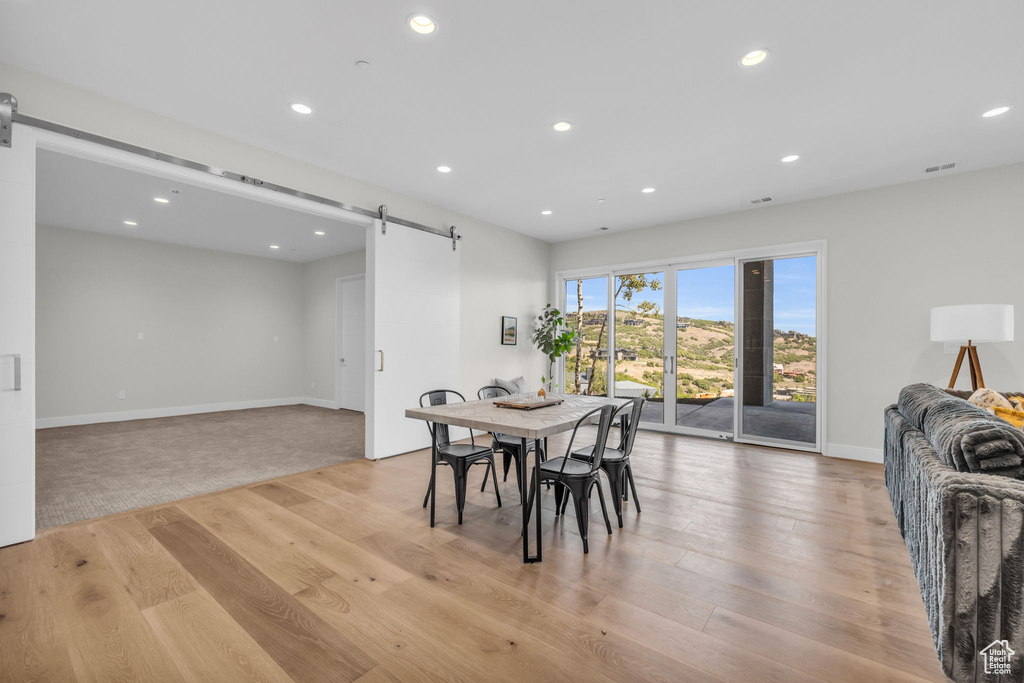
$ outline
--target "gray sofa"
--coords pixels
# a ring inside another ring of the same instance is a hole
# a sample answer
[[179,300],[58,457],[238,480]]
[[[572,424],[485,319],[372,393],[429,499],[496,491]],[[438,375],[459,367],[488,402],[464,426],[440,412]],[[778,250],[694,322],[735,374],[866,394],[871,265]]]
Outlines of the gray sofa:
[[[1006,448],[1024,453],[1024,432],[1019,431],[1021,446],[1013,441],[1014,427],[934,386],[920,384],[904,388],[898,403],[885,409],[884,463],[886,483],[899,528],[907,545],[929,619],[936,648],[944,673],[955,681],[1024,680],[1024,484]],[[974,433],[988,429],[1004,430],[1009,441],[1001,446],[1004,452],[989,460],[995,474],[979,471],[986,461],[977,459],[986,447],[978,445],[973,462],[957,453]],[[985,673],[985,658],[980,652],[994,642],[1004,640],[1016,654],[1010,658],[1011,674],[998,679]]]

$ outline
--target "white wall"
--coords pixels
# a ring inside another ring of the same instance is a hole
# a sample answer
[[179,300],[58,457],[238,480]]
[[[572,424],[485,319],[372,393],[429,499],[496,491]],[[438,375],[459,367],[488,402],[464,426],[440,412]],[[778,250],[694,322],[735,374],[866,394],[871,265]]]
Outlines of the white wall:
[[[929,342],[929,308],[940,305],[971,303],[1015,303],[1018,317],[1024,317],[1024,290],[1019,275],[1024,257],[1024,165],[1015,165],[812,200],[560,243],[552,248],[552,271],[705,254],[728,250],[823,239],[827,239],[828,375],[827,453],[843,457],[880,458],[883,407],[895,401],[902,385],[922,381],[946,386],[955,357],[943,353],[942,345]],[[1024,390],[1024,335],[1018,330],[1016,343],[983,345],[979,350],[987,384],[994,388]],[[958,388],[969,387],[969,374],[961,373]]]
[[[467,241],[462,256],[461,340],[463,393],[469,398],[482,386],[492,383],[495,376],[509,380],[523,374],[530,388],[540,388],[542,376],[547,374],[547,360],[533,345],[530,339],[535,318],[549,300],[550,262],[550,245],[510,231],[492,232],[485,241]],[[518,317],[518,343],[514,346],[501,346],[501,319],[503,315]]]
[[304,379],[303,390],[306,397],[335,403],[336,339],[336,279],[366,273],[366,251],[360,251],[314,261],[304,264]]
[[[529,346],[530,318],[538,314],[549,298],[548,244],[407,196],[252,146],[0,62],[1,89],[18,97],[20,113],[84,130],[327,197],[339,199],[358,206],[371,207],[388,204],[390,214],[444,229],[455,224],[464,238],[461,273],[463,318],[461,345],[464,358],[461,372],[463,393],[471,393],[495,375],[536,377],[536,384],[547,369],[544,357]],[[498,335],[501,314],[520,317],[520,346],[501,347]],[[509,287],[511,281],[518,281],[518,288]]]
[[[37,417],[44,424],[50,418],[296,398],[302,397],[303,339],[303,265],[279,260],[246,256],[40,225],[37,229],[37,338],[38,374]],[[126,399],[117,398],[123,389]]]

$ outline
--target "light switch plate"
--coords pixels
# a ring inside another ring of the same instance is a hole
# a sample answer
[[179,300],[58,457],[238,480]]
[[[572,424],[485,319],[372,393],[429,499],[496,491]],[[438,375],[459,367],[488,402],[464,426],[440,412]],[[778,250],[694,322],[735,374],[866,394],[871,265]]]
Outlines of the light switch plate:
[[139,340],[143,340],[144,338],[144,333],[142,332],[138,332],[137,339]]

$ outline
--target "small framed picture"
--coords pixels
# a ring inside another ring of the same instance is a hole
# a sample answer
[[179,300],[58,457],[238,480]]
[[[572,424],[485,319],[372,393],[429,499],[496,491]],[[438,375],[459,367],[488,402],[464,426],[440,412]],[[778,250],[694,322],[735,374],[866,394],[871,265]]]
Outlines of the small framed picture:
[[510,316],[502,316],[501,323],[501,340],[502,345],[517,345],[517,318]]

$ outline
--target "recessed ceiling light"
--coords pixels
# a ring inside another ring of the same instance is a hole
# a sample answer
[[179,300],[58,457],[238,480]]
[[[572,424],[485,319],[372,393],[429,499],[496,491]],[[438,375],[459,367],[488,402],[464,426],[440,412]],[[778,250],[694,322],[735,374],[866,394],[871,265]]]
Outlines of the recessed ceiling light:
[[758,49],[749,52],[740,59],[740,65],[744,67],[750,67],[758,65],[767,59],[768,55],[768,49]]
[[355,62],[355,66],[360,69],[369,69],[372,65],[371,63],[365,60],[359,60]]
[[651,187],[648,187],[643,189],[642,190],[643,193],[651,193],[655,192],[655,188]]
[[154,197],[154,201],[158,203],[165,204],[169,203],[169,200],[165,198],[159,197]]
[[442,173],[450,173],[452,169],[450,167],[441,165],[443,166],[437,166],[437,171],[441,172]]
[[278,249],[281,247],[278,245],[270,245],[270,248],[273,249]]
[[609,228],[604,226],[603,226],[598,229],[601,231],[605,231],[609,230]]
[[300,114],[311,114],[313,110],[310,106],[300,103],[294,103],[290,105],[290,106],[293,111]]
[[982,117],[988,118],[998,116],[1005,113],[1012,108],[1009,106],[1002,106],[989,110],[982,114]]
[[435,32],[438,27],[436,22],[430,16],[423,14],[415,14],[409,18],[409,25],[412,30],[420,34],[430,34]]
[[553,211],[549,210],[544,210],[540,212],[543,215],[551,215]]
[[125,220],[124,223],[125,225],[132,226],[137,226],[137,222]]
[[799,155],[792,154],[784,157],[781,160],[782,162],[787,163],[793,162],[799,159]]
[[605,203],[606,200],[602,198],[596,200],[598,201],[596,202],[601,203]]
[[322,231],[315,231],[315,233],[314,234],[318,236],[324,236],[326,232]]
[[554,130],[560,132],[567,132],[573,128],[573,123],[566,121],[560,121],[553,124]]

